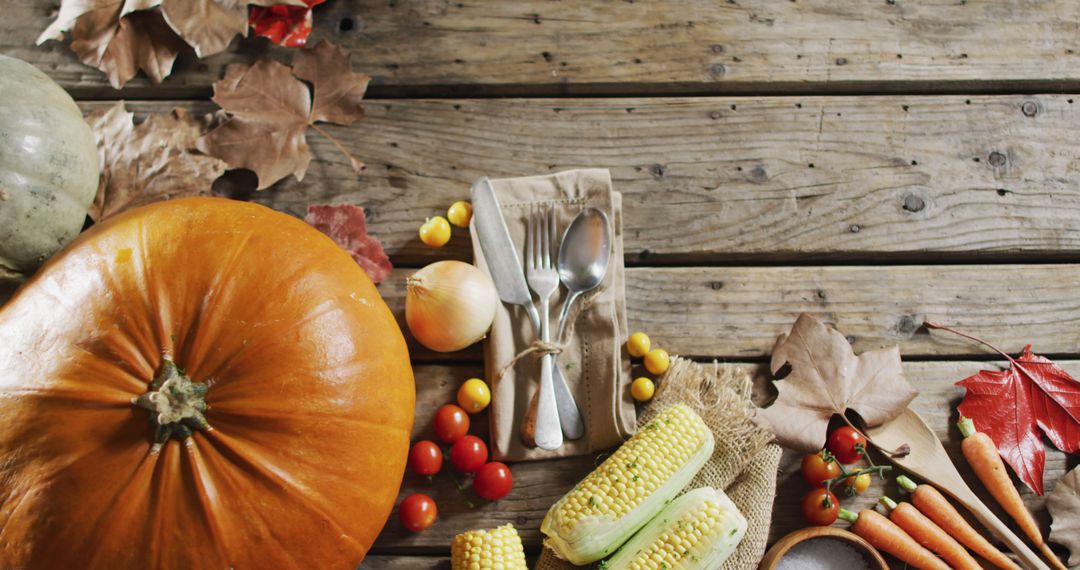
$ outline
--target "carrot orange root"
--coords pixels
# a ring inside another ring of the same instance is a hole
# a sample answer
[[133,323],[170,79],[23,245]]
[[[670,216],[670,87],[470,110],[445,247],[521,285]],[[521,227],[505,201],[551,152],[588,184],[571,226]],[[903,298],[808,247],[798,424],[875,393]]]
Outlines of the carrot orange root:
[[951,536],[980,556],[1002,570],[1022,570],[1019,566],[991,544],[984,536],[974,529],[937,489],[927,484],[917,485],[908,477],[902,475],[896,478],[901,487],[911,493],[911,502],[914,506]]
[[897,525],[882,515],[872,510],[864,510],[857,515],[841,508],[840,517],[853,523],[851,530],[866,540],[877,549],[887,552],[919,570],[951,570],[947,564],[921,545]]
[[1017,523],[1023,532],[1043,553],[1053,566],[1059,570],[1068,570],[1060,561],[1045,542],[1034,518],[1024,505],[1019,493],[1011,481],[995,444],[987,434],[977,431],[971,418],[961,417],[958,426],[964,438],[961,448],[966,459],[978,477],[994,498]]
[[882,497],[880,501],[889,511],[889,519],[906,532],[920,544],[937,554],[956,570],[983,570],[979,564],[954,538],[950,536],[931,520],[909,503],[903,502],[898,504],[888,497]]

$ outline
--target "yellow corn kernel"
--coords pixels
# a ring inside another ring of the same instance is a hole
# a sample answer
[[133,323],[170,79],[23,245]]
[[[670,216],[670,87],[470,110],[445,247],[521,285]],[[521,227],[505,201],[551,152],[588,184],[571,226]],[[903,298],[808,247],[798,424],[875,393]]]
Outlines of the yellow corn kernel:
[[515,528],[510,523],[493,529],[470,531],[457,535],[452,542],[452,570],[528,570],[521,540]]

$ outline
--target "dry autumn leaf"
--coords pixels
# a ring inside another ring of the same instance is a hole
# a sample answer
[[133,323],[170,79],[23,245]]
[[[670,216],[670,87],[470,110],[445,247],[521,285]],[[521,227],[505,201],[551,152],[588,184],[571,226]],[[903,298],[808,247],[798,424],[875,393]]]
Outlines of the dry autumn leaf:
[[1057,481],[1053,490],[1047,495],[1046,506],[1052,518],[1051,531],[1049,537],[1050,541],[1064,546],[1069,549],[1070,554],[1067,561],[1070,566],[1080,565],[1080,467],[1073,469]]
[[213,181],[225,171],[226,163],[216,158],[199,154],[194,148],[195,142],[206,128],[203,121],[192,117],[181,108],[167,114],[153,114],[137,126],[133,123],[133,113],[126,111],[122,100],[106,110],[92,113],[87,118],[96,136],[103,169],[97,195],[90,211],[91,218],[98,221],[130,208],[170,198],[210,194]]
[[308,206],[305,221],[332,239],[341,247],[350,254],[376,284],[386,279],[393,267],[380,242],[367,233],[365,212],[361,207],[348,204],[331,205],[327,204],[312,204]]
[[[340,143],[315,123],[325,121],[348,125],[363,115],[360,102],[369,77],[351,71],[348,56],[327,41],[296,54],[296,70],[265,57],[251,66],[235,64],[228,67],[224,78],[214,84],[214,100],[232,118],[198,140],[198,148],[207,154],[221,158],[232,168],[248,168],[257,175],[259,191],[290,174],[302,181],[311,158],[306,139],[307,128],[311,127],[332,142],[348,159],[358,173],[364,165],[351,156]],[[311,89],[297,77],[308,79],[312,85]]]
[[771,407],[758,409],[754,422],[771,427],[781,445],[808,452],[821,449],[825,442],[828,423],[833,414],[841,414],[854,409],[869,426],[875,426],[895,418],[916,396],[917,392],[904,378],[898,347],[865,352],[857,357],[844,336],[811,316],[803,314],[798,317],[789,334],[781,336],[774,349],[771,360],[771,370],[774,375],[787,364],[791,367],[790,375],[775,383],[779,395]]
[[120,88],[141,69],[155,83],[162,81],[170,72],[178,54],[185,44],[168,25],[159,11],[151,10],[160,0],[69,0],[63,3],[57,18],[38,38],[39,44],[50,39],[62,39],[64,31],[71,29],[71,48],[83,63],[97,68],[104,72],[114,88]]
[[222,52],[237,34],[244,35],[248,28],[248,5],[267,6],[283,4],[308,8],[302,0],[63,0],[56,18],[38,38],[37,44],[50,40],[63,40],[65,31],[71,31],[71,48],[83,62],[99,69],[107,75],[113,87],[120,88],[141,69],[157,84],[169,75],[177,55],[188,43],[200,58]]
[[293,5],[308,8],[302,0],[160,0],[161,9],[165,19],[171,27],[182,39],[194,49],[198,57],[202,58],[222,52],[227,48],[235,36],[246,34],[248,27],[248,6]]

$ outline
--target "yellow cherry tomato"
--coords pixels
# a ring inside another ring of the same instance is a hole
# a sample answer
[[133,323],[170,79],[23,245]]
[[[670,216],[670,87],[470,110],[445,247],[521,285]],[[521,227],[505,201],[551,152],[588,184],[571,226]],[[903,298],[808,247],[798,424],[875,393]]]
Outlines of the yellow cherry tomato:
[[871,477],[869,473],[863,473],[856,476],[850,476],[845,479],[846,486],[851,489],[850,494],[860,493],[860,494],[867,490],[871,482]]
[[644,363],[645,367],[650,373],[658,375],[665,373],[668,369],[670,362],[669,354],[663,349],[658,348],[649,351],[644,358]]
[[458,201],[451,205],[448,211],[447,218],[453,225],[464,228],[468,226],[472,215],[472,208],[470,203],[465,201]]
[[434,216],[425,221],[419,231],[419,235],[422,242],[429,246],[438,248],[443,246],[449,241],[451,234],[451,228],[446,219],[440,216]]
[[651,345],[650,337],[643,332],[634,332],[629,338],[626,344],[629,354],[633,357],[642,357],[650,351]]
[[491,400],[491,393],[486,383],[482,380],[478,378],[471,378],[461,385],[457,394],[457,399],[458,405],[470,414],[475,414],[485,409],[489,404]]
[[639,377],[633,381],[631,388],[631,392],[634,399],[640,402],[644,402],[649,400],[653,397],[655,390],[655,386],[653,381],[646,377]]

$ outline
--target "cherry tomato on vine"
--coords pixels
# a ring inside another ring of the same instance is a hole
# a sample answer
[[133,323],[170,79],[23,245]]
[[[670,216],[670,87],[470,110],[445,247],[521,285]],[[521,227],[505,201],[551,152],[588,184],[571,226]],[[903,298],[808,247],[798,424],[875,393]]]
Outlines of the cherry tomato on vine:
[[840,466],[831,456],[826,459],[824,451],[815,453],[807,454],[803,459],[801,465],[801,472],[804,479],[810,486],[815,487],[822,486],[825,481],[841,475]]
[[415,474],[425,476],[431,476],[436,474],[440,471],[443,461],[443,455],[441,450],[438,445],[431,441],[423,440],[414,444],[410,452],[409,459],[409,465],[411,469]]
[[475,476],[473,486],[478,496],[488,500],[499,500],[506,496],[513,487],[513,478],[510,470],[505,464],[498,462],[490,462],[482,466]]
[[849,495],[860,494],[867,490],[869,488],[871,481],[871,477],[870,473],[862,473],[862,474],[850,476],[845,479],[845,486]]
[[468,416],[464,410],[458,406],[453,404],[446,404],[439,408],[435,414],[434,423],[435,432],[439,439],[450,444],[454,443],[467,434],[470,423]]
[[864,455],[867,443],[865,438],[856,430],[848,426],[843,426],[833,431],[828,437],[826,447],[830,453],[834,455],[838,461],[844,464],[850,464],[858,462]]
[[802,503],[802,508],[803,514],[807,521],[811,524],[819,526],[827,526],[832,524],[837,519],[839,512],[839,502],[836,496],[823,488],[816,488],[807,493]]
[[420,493],[414,493],[404,499],[398,508],[398,515],[403,527],[412,532],[420,532],[430,527],[435,521],[437,517],[437,509],[436,504],[430,496]]
[[464,473],[472,473],[477,471],[483,467],[488,458],[488,452],[486,444],[478,437],[470,435],[466,435],[455,442],[451,449],[451,461],[455,468]]

